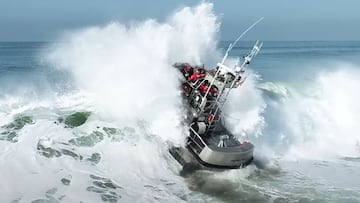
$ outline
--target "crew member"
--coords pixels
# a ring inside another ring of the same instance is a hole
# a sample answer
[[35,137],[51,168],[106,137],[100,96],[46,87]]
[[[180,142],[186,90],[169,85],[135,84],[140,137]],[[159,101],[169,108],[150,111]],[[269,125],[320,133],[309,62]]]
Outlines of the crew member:
[[184,83],[183,86],[183,88],[185,96],[189,97],[187,96],[189,96],[191,91],[191,87],[186,83]]
[[188,79],[192,74],[193,76],[194,71],[192,67],[188,65],[185,65],[183,69],[183,73],[185,78]]
[[218,88],[214,85],[212,85],[209,91],[210,95],[214,97],[217,97],[219,93]]
[[188,79],[188,81],[193,83],[200,79],[201,79],[205,78],[206,74],[206,73],[205,69],[199,69],[201,70],[196,70]]
[[206,80],[200,85],[199,90],[203,97],[205,95],[208,90],[209,86],[209,82]]

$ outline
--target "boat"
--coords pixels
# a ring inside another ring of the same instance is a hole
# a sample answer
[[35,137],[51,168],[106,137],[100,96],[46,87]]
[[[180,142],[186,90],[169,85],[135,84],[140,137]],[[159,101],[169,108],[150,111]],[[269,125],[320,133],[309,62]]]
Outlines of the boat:
[[226,102],[231,91],[240,88],[247,78],[247,68],[251,61],[261,49],[263,43],[256,42],[249,54],[242,58],[238,57],[235,66],[232,68],[228,67],[225,63],[230,52],[238,40],[238,39],[234,43],[230,44],[221,62],[217,63],[216,67],[212,69],[205,69],[204,65],[192,65],[188,63],[175,63],[173,66],[182,74],[181,79],[182,94],[187,108],[186,124],[189,130],[186,136],[186,140],[185,147],[171,147],[169,151],[177,161],[185,167],[215,169],[232,169],[245,167],[251,163],[253,159],[254,145],[247,140],[240,140],[225,127],[223,120],[223,107]]

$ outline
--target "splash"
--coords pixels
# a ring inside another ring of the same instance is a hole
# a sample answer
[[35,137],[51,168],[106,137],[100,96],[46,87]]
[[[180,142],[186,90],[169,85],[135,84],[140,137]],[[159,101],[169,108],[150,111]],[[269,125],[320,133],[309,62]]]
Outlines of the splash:
[[[114,22],[102,27],[92,27],[72,33],[65,37],[64,43],[56,45],[48,58],[53,65],[71,72],[79,88],[88,92],[97,104],[97,109],[103,116],[118,119],[124,122],[140,119],[152,123],[153,132],[166,139],[170,136],[175,138],[179,123],[182,119],[181,104],[178,89],[178,72],[171,67],[174,62],[182,61],[197,64],[203,63],[208,59],[216,58],[218,54],[216,48],[216,36],[219,25],[217,17],[213,13],[213,4],[203,3],[196,7],[185,7],[171,16],[163,23],[153,19],[128,25],[118,22]],[[174,132],[171,136],[169,132]]]
[[264,118],[262,114],[265,110],[266,106],[265,102],[261,96],[261,92],[257,89],[256,90],[256,85],[259,79],[259,76],[251,72],[247,77],[245,83],[239,88],[235,90],[230,94],[227,102],[224,109],[224,113],[225,123],[228,128],[236,135],[249,138],[254,136],[256,137],[261,136],[265,123]]
[[268,128],[265,130],[264,135],[268,133],[273,137],[263,137],[265,143],[265,141],[272,145],[274,149],[278,148],[285,154],[285,158],[295,159],[299,158],[314,159],[318,160],[341,157],[355,157],[360,155],[356,145],[359,141],[358,137],[360,117],[360,107],[358,101],[357,91],[360,87],[360,73],[358,67],[348,64],[337,64],[338,68],[334,71],[323,71],[318,74],[315,80],[299,85],[295,85],[275,83],[263,85],[259,88],[265,89],[264,94],[268,99],[267,102],[268,106],[266,118]]

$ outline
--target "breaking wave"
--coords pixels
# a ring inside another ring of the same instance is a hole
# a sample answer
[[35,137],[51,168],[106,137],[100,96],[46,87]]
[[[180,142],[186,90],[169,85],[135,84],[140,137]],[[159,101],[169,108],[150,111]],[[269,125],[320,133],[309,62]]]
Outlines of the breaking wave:
[[151,127],[154,133],[166,139],[181,138],[178,128],[182,119],[181,102],[179,95],[178,73],[172,66],[176,61],[198,64],[205,63],[207,59],[216,59],[218,54],[216,47],[216,37],[219,25],[217,18],[212,11],[212,5],[205,3],[193,8],[186,7],[172,15],[164,22],[159,22],[153,19],[126,25],[114,22],[102,27],[92,27],[72,33],[65,37],[65,42],[54,46],[54,50],[48,57],[54,66],[71,72],[79,88],[86,91],[96,104],[97,111],[105,117],[118,119],[127,122],[139,119],[152,123]]
[[358,133],[360,129],[358,124],[360,121],[360,107],[358,103],[358,99],[357,92],[360,87],[360,75],[359,68],[348,64],[338,64],[338,68],[331,71],[320,71],[314,79],[301,83],[286,83],[270,82],[259,84],[258,88],[262,91],[267,104],[267,108],[264,115],[266,122],[266,126],[261,140],[261,144],[290,158],[299,159],[297,158],[317,159],[319,160],[331,158],[360,156]]

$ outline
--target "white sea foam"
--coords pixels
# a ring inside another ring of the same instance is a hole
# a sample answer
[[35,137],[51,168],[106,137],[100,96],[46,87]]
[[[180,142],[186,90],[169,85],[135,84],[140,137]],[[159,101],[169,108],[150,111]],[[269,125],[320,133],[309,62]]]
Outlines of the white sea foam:
[[181,138],[178,128],[182,119],[181,104],[179,93],[178,73],[171,65],[176,62],[188,62],[194,64],[205,63],[207,58],[217,58],[216,37],[219,25],[216,17],[212,11],[212,4],[204,3],[194,7],[186,7],[180,10],[163,22],[159,22],[153,19],[128,25],[118,22],[114,22],[102,27],[92,27],[72,33],[65,37],[65,43],[57,45],[49,56],[50,61],[56,66],[71,71],[79,87],[89,93],[97,104],[98,111],[104,115],[125,121],[139,119],[151,122],[154,132],[165,139]]
[[268,140],[270,145],[272,144],[274,149],[281,148],[286,158],[295,159],[302,158],[319,160],[333,158],[352,156],[356,157],[360,155],[357,145],[359,141],[358,133],[360,129],[360,109],[358,91],[360,87],[360,73],[358,67],[344,63],[336,63],[337,68],[332,68],[331,71],[322,71],[317,74],[314,81],[310,81],[296,86],[288,84],[274,84],[262,85],[261,88],[280,96],[276,98],[277,102],[273,103],[268,102],[269,108],[271,108],[270,116],[267,121],[269,125],[266,133],[271,133],[274,137],[270,138],[265,136],[264,140]]
[[262,114],[266,106],[265,102],[261,96],[260,91],[255,87],[259,79],[257,75],[250,72],[242,86],[237,89],[232,90],[226,103],[224,107],[224,117],[226,126],[237,136],[245,136],[251,140],[251,136],[257,136],[261,135],[265,122]]

